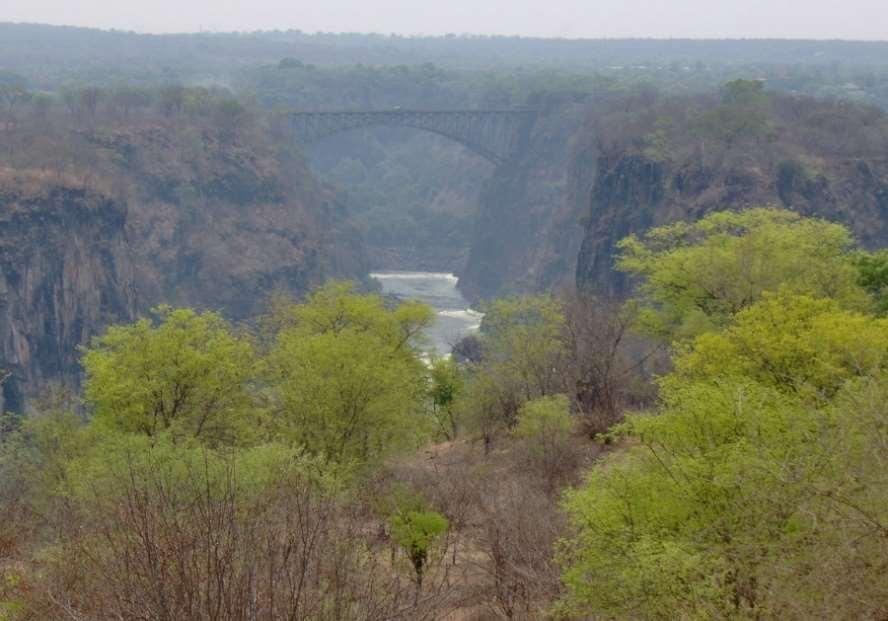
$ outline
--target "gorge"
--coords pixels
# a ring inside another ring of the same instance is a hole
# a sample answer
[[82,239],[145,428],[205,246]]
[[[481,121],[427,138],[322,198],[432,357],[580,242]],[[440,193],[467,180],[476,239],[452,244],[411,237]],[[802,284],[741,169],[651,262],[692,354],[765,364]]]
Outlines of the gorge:
[[[167,35],[0,23],[0,621],[536,621],[717,619],[766,621],[888,619],[888,42],[813,40],[579,40],[480,35],[308,34],[294,28],[320,5],[291,7],[287,30]],[[563,17],[609,25],[615,17],[576,3]],[[482,24],[482,1],[467,4],[466,16]],[[214,20],[242,8],[235,2],[212,8]],[[375,3],[344,0],[359,16]],[[259,0],[246,9],[241,26],[264,8]],[[496,11],[497,22],[523,5],[513,2]],[[136,13],[140,1],[102,10]],[[657,17],[645,6],[635,24]],[[555,4],[533,10],[548,19]]]
[[[15,110],[16,122],[5,126],[0,183],[0,244],[2,267],[0,310],[4,408],[20,410],[26,397],[51,380],[73,388],[79,375],[77,349],[108,324],[133,318],[160,304],[220,310],[231,321],[253,321],[273,293],[283,290],[298,297],[330,277],[366,281],[370,272],[420,272],[454,274],[464,299],[438,310],[460,312],[494,296],[576,288],[606,295],[624,295],[628,283],[612,269],[616,242],[631,233],[721,209],[773,204],[848,224],[867,248],[887,241],[888,185],[885,114],[875,107],[765,89],[758,80],[709,85],[703,94],[678,94],[595,75],[512,69],[477,73],[433,66],[316,66],[287,58],[246,68],[236,74],[235,86],[256,99],[251,108],[226,89],[161,85],[121,89],[83,88],[47,107],[34,97]],[[407,127],[366,128],[339,134],[308,148],[294,142],[286,112],[306,109],[423,110],[521,110],[526,106],[536,111],[520,150],[506,161],[490,162],[453,140]]]

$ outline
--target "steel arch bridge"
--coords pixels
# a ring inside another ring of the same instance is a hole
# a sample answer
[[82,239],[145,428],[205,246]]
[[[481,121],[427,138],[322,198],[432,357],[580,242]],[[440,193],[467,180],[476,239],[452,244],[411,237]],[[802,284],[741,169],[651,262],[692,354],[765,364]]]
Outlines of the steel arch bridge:
[[394,108],[390,110],[317,111],[307,112],[291,112],[287,116],[295,137],[302,144],[309,145],[337,133],[375,126],[404,126],[439,134],[462,144],[497,165],[501,164],[511,159],[526,147],[530,130],[536,117],[536,111],[528,108],[512,109],[440,110],[419,110]]

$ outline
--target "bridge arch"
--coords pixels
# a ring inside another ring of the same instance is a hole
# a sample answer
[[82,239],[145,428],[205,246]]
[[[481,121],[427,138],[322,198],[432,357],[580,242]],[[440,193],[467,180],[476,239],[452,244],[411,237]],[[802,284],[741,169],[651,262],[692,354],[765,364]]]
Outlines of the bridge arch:
[[307,112],[292,112],[287,116],[296,140],[305,145],[311,144],[338,133],[375,126],[395,126],[410,127],[438,134],[460,143],[498,166],[513,158],[525,148],[531,127],[537,113],[531,109],[432,110],[408,110],[396,108],[391,110],[321,111]]

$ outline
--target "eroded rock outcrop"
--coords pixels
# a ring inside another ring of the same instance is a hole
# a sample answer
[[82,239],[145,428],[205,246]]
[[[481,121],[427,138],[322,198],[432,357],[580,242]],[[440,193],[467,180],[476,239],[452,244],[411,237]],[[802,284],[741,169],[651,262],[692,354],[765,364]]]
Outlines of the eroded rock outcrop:
[[162,303],[218,310],[236,321],[257,314],[270,293],[277,289],[300,293],[330,277],[359,278],[368,270],[362,244],[336,194],[313,178],[297,154],[282,152],[268,143],[221,143],[217,134],[203,131],[174,132],[159,126],[121,130],[104,139],[119,154],[133,153],[123,171],[133,182],[129,185],[127,231],[137,262],[137,282],[144,307]]
[[653,160],[635,152],[628,151],[616,156],[600,156],[584,239],[577,259],[576,282],[579,288],[607,294],[620,295],[627,293],[629,283],[614,267],[616,243],[628,235],[680,220],[696,220],[713,211],[758,206],[772,206],[791,209],[807,216],[815,216],[842,223],[849,227],[864,247],[874,248],[888,245],[888,163],[880,158],[852,158],[820,159],[820,171],[813,174],[791,159],[772,162],[754,160],[721,167],[708,167],[695,162],[671,163]]

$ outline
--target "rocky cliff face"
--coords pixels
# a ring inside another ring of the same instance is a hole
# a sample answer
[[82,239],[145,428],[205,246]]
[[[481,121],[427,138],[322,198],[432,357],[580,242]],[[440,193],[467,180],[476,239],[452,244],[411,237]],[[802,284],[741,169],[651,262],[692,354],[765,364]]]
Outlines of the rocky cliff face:
[[13,374],[4,384],[0,409],[21,410],[25,396],[35,395],[50,380],[76,387],[79,380],[78,348],[110,323],[128,321],[159,303],[217,310],[234,321],[257,314],[270,293],[278,289],[300,294],[329,277],[362,277],[368,270],[359,237],[353,230],[335,194],[312,179],[299,155],[258,139],[222,143],[219,134],[197,128],[146,126],[107,127],[87,135],[94,159],[92,167],[64,175],[19,171],[0,175],[0,371]]
[[588,181],[573,173],[576,164],[571,159],[572,137],[581,124],[586,107],[580,104],[569,104],[542,111],[532,132],[529,148],[518,160],[500,167],[486,183],[482,193],[470,253],[465,267],[460,273],[460,289],[471,299],[521,292],[549,289],[571,279],[583,231],[580,225],[580,215],[587,205],[586,192],[582,190]]
[[604,294],[624,294],[628,283],[613,269],[615,246],[624,236],[677,220],[696,219],[713,210],[774,205],[846,224],[868,248],[888,244],[888,115],[874,108],[761,92],[755,83],[741,83],[735,91],[701,97],[660,99],[647,95],[603,97],[587,104],[560,107],[543,114],[534,131],[530,150],[517,162],[500,169],[486,185],[468,265],[461,275],[460,287],[474,299],[506,293],[548,290],[568,283]]
[[[668,144],[651,149],[651,138],[623,142],[619,148],[599,150],[594,169],[586,173],[593,181],[584,237],[577,261],[576,283],[579,288],[617,296],[627,292],[628,282],[613,268],[616,243],[627,235],[679,220],[695,220],[712,211],[760,206],[778,206],[847,225],[865,248],[888,246],[888,163],[882,155],[888,143],[888,117],[876,110],[851,107],[840,111],[842,124],[829,125],[835,105],[807,99],[792,100],[775,96],[767,117],[769,133],[762,141],[711,147],[707,153],[699,145],[677,144],[673,152]],[[797,119],[789,120],[781,112],[786,103],[795,103]],[[688,129],[680,124],[675,131]]]
[[126,172],[133,180],[129,190],[127,230],[137,262],[137,280],[144,307],[162,303],[220,310],[231,319],[240,320],[257,314],[269,294],[277,289],[300,293],[330,277],[360,278],[368,270],[360,237],[348,221],[346,211],[335,193],[313,179],[298,155],[263,144],[222,144],[217,135],[205,132],[171,132],[162,128],[152,127],[122,130],[104,138],[104,143],[120,154],[135,153],[126,163]]
[[88,340],[98,327],[110,322],[133,319],[137,306],[133,257],[125,235],[126,206],[102,193],[62,179],[47,179],[34,175],[4,172],[0,177],[0,365],[9,374],[0,393],[0,410],[22,410],[25,396],[49,379],[76,386],[77,347]]
[[628,289],[627,281],[613,266],[617,242],[630,234],[679,220],[696,220],[710,212],[725,209],[740,209],[752,206],[776,206],[842,223],[849,227],[863,246],[872,248],[888,246],[888,162],[878,158],[820,160],[820,171],[813,175],[792,161],[769,162],[752,160],[720,167],[708,167],[697,162],[678,165],[656,161],[635,152],[599,157],[596,179],[591,195],[591,206],[576,269],[577,288],[613,295],[624,295]]

